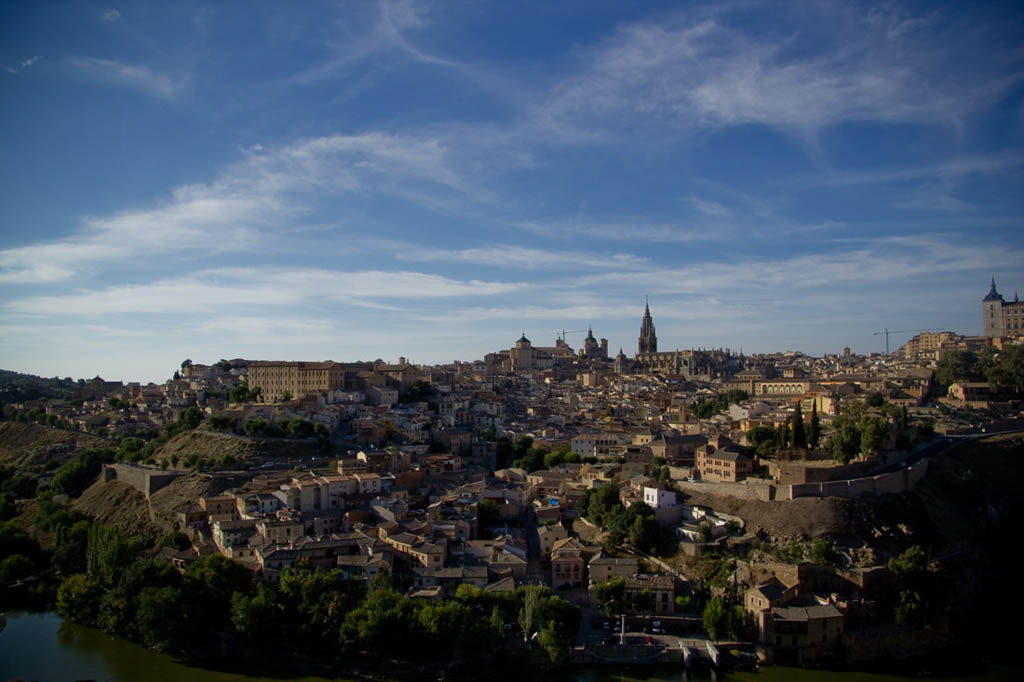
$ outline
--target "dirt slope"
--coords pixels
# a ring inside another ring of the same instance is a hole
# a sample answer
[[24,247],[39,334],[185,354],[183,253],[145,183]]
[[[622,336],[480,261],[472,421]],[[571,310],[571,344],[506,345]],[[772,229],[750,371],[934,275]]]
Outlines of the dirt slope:
[[116,480],[107,482],[99,480],[83,492],[81,496],[72,503],[72,508],[88,515],[104,524],[116,527],[129,533],[155,538],[159,538],[164,532],[150,520],[149,505],[143,494],[129,485]]
[[50,459],[61,463],[70,457],[76,449],[92,447],[110,447],[110,442],[92,435],[81,432],[58,429],[38,424],[25,424],[18,422],[6,421],[0,423],[0,464],[11,465],[23,470],[39,473]]
[[152,522],[166,532],[174,528],[177,513],[186,509],[201,496],[216,495],[231,487],[239,485],[241,481],[194,473],[176,479],[166,486],[151,494],[150,503]]
[[227,454],[234,456],[239,462],[255,458],[283,458],[308,456],[317,454],[317,442],[313,440],[261,439],[250,438],[200,429],[195,431],[180,434],[163,445],[155,454],[157,460],[175,455],[181,460],[193,453],[200,457],[218,459]]

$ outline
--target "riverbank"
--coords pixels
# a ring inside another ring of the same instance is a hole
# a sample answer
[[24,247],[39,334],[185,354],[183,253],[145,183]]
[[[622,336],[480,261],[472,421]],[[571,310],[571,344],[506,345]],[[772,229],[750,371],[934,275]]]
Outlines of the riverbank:
[[[340,677],[304,673],[295,669],[270,672],[238,665],[237,656],[232,669],[212,668],[148,650],[138,645],[93,629],[64,622],[54,613],[10,612],[8,616],[8,627],[0,633],[0,680],[31,679],[59,682],[63,680],[93,679],[114,682],[133,682],[142,679],[152,682],[176,682],[185,679],[195,682],[353,682],[362,679],[436,679],[436,675],[424,668],[417,677],[409,666],[394,668],[406,675],[390,677],[368,670],[369,676],[356,675]],[[768,666],[755,673],[730,673],[724,678],[738,682],[904,682],[921,677],[903,676],[885,668],[886,662],[868,669],[848,670],[805,669]],[[639,680],[650,682],[679,682],[683,670],[664,667],[608,667],[565,670],[531,675],[537,681],[605,682]],[[1020,679],[1020,670],[989,667],[983,670],[965,671],[951,678],[949,669],[932,668],[935,677],[953,682],[1000,682]],[[467,679],[514,677],[522,677],[522,661],[507,661],[499,666],[489,665],[465,671]],[[686,674],[690,682],[710,681],[710,676]],[[910,668],[900,667],[901,671],[911,672]],[[942,665],[936,658],[930,661]]]

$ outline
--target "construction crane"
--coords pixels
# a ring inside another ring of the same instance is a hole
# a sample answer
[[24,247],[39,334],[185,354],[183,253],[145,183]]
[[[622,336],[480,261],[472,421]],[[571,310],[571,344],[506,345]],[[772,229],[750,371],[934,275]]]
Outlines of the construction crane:
[[872,335],[885,335],[886,343],[886,355],[890,355],[889,338],[890,334],[907,333],[915,333],[929,331],[936,331],[936,329],[922,329],[900,330],[888,330],[887,327],[884,331],[876,332]]
[[582,333],[590,330],[573,330],[567,331],[563,329],[560,333],[556,330],[556,335],[564,342],[568,333]]

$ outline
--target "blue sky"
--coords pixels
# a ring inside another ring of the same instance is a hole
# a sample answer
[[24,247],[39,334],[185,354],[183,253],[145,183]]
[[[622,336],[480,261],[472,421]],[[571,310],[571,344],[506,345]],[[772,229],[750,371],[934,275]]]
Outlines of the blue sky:
[[1004,296],[1024,287],[1024,14],[1017,3],[761,3],[453,2],[3,3],[0,9],[0,367],[47,375],[160,380],[186,357],[205,363],[222,358],[342,360],[407,357],[421,363],[469,360],[511,345],[523,330],[538,345],[553,345],[557,330],[587,329],[634,354],[645,296],[649,296],[661,349],[704,347],[816,353],[884,350],[878,330],[933,328],[980,334],[980,301],[993,274]]

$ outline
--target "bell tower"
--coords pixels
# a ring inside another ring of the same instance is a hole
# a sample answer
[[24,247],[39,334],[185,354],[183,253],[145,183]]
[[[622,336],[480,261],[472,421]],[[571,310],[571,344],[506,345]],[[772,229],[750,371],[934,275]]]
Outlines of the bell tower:
[[652,317],[649,310],[649,304],[645,298],[645,308],[640,330],[640,334],[638,344],[638,354],[653,353],[657,353],[657,339]]
[[989,293],[983,299],[983,336],[990,338],[1002,337],[1004,333],[1003,316],[1003,306],[1005,302],[1001,295],[996,291],[996,287],[993,276]]

